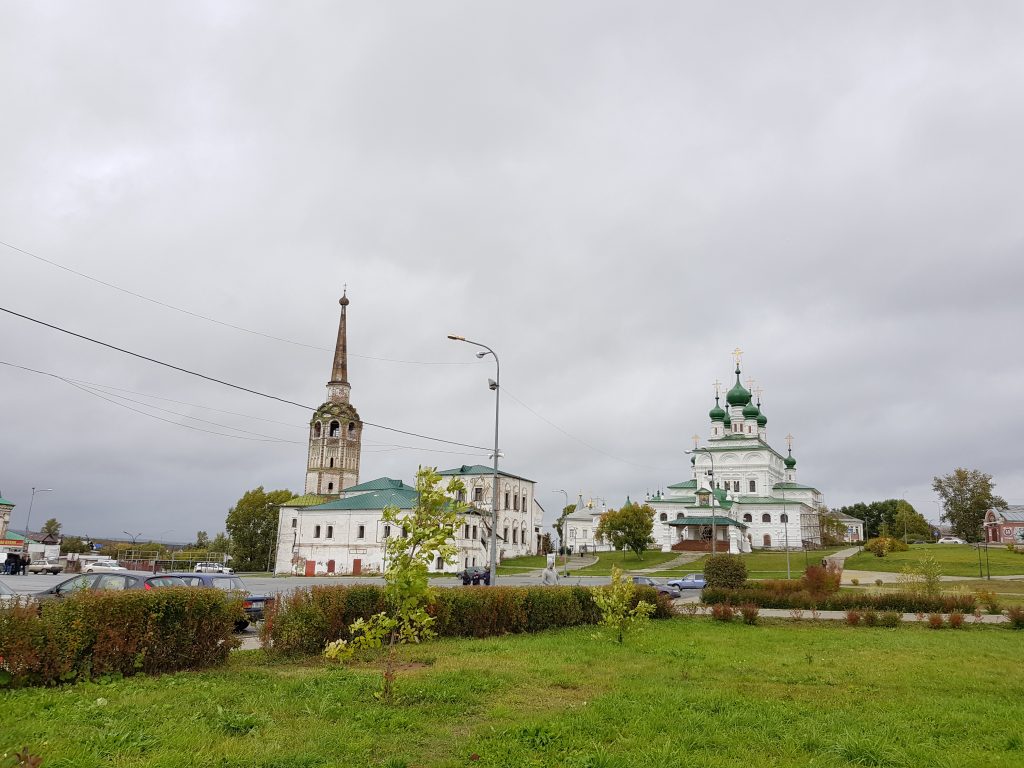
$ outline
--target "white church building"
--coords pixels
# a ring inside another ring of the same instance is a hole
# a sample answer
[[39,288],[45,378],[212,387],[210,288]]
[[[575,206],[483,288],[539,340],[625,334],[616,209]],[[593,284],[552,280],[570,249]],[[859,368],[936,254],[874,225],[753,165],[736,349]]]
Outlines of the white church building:
[[[347,309],[350,303],[346,296],[341,297],[341,315],[331,378],[327,385],[327,400],[311,417],[304,494],[280,506],[274,573],[308,575],[381,573],[386,567],[384,544],[389,537],[405,535],[382,521],[384,508],[391,506],[407,512],[416,506],[416,489],[401,480],[385,477],[359,483],[362,425],[359,415],[350,402],[347,362]],[[453,573],[466,567],[489,565],[494,468],[476,464],[439,471],[443,478],[459,477],[466,488],[460,499],[471,507],[460,519],[455,542],[458,548],[457,562],[447,566],[438,558],[431,570]],[[536,553],[540,550],[544,510],[536,500],[535,482],[499,469],[497,546],[498,560]]]
[[657,545],[664,551],[711,551],[735,553],[749,552],[755,549],[797,549],[821,544],[819,511],[823,504],[823,496],[815,487],[797,483],[796,460],[792,455],[792,436],[787,437],[789,447],[785,457],[767,442],[767,419],[750,392],[740,382],[739,352],[736,352],[736,384],[726,394],[726,408],[722,408],[717,387],[714,407],[709,412],[710,423],[707,444],[701,447],[697,435],[691,459],[691,476],[648,498],[647,503],[655,510],[654,535]]

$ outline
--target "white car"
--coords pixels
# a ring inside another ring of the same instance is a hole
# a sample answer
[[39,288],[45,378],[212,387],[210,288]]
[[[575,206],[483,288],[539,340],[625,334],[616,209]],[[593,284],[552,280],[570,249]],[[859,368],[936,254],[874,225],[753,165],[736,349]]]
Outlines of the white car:
[[233,569],[220,563],[212,562],[198,562],[194,569],[194,573],[222,573],[229,574],[233,573]]
[[952,536],[945,536],[938,539],[937,542],[939,544],[966,544],[967,542],[963,539],[958,537]]
[[126,571],[127,569],[114,560],[99,560],[89,564],[84,568],[84,572],[88,573],[99,572]]

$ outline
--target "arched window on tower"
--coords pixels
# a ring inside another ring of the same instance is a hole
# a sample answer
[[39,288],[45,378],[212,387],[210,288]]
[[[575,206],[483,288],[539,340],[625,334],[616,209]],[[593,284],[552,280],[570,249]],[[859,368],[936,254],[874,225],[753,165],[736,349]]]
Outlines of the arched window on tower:
[[743,521],[748,523],[752,522],[752,516],[750,513],[746,513],[743,517]]
[[660,515],[660,521],[662,522],[666,522],[668,518],[667,514],[663,512]]
[[330,458],[329,461],[329,467],[334,467],[334,458]]
[[333,482],[329,482],[328,485],[328,491],[329,493],[333,492],[334,485]]
[[314,438],[321,438],[322,427],[321,422],[317,421],[314,425],[313,430],[313,434]]
[[762,522],[765,523],[771,523],[771,515],[767,513],[763,513],[765,514],[762,514]]
[[781,516],[781,522],[786,523],[789,521],[788,514],[783,513]]
[[335,420],[330,422],[329,429],[329,437],[335,438],[339,436],[340,426],[339,422]]
[[354,422],[349,422],[347,429],[348,433],[348,439],[354,439],[355,435],[356,429]]

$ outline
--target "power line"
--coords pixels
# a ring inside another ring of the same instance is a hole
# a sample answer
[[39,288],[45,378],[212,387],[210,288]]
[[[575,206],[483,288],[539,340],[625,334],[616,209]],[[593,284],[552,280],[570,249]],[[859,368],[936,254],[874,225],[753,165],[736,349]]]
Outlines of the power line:
[[[288,339],[238,325],[199,313],[156,299],[84,273],[1,240],[1,245],[45,264],[149,303],[202,320],[235,330],[292,345],[322,351],[333,352],[333,349]],[[396,363],[422,365],[476,365],[478,361],[449,362],[408,360],[366,355],[348,352],[351,357]]]
[[[245,387],[143,355],[28,316],[0,306],[0,311],[89,342],[177,371],[228,387],[311,411],[316,411],[315,407],[307,405]],[[364,421],[363,425],[422,439],[484,451],[489,450],[484,447],[434,437]]]

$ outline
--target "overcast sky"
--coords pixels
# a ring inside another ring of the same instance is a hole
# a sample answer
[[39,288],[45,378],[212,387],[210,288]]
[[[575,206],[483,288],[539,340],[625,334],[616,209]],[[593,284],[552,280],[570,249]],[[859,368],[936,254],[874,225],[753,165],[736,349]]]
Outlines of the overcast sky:
[[[493,363],[445,336],[454,332],[488,343],[501,355],[503,468],[534,479],[549,516],[563,503],[559,488],[620,502],[689,477],[690,435],[707,436],[714,380],[731,381],[733,347],[744,349],[743,369],[762,386],[769,441],[781,451],[792,432],[799,481],[819,487],[830,506],[904,496],[930,519],[938,516],[931,478],[961,466],[989,471],[1008,502],[1024,502],[1019,443],[1024,219],[1024,10],[1020,3],[729,3],[218,2],[5,3],[0,9],[0,240],[128,291],[296,344],[236,330],[133,297],[0,245],[0,306],[187,368],[314,407],[324,400],[343,284],[348,284],[351,400],[366,421],[486,447],[493,438]],[[0,360],[105,387],[106,397],[52,378],[0,365],[0,493],[17,504],[12,526],[23,528],[33,486],[55,490],[35,497],[32,528],[55,515],[71,533],[190,540],[197,529],[222,530],[227,509],[250,487],[302,489],[309,410],[270,401],[152,365],[0,312]],[[411,481],[418,464],[486,463],[486,453],[365,428],[361,480],[387,475]],[[183,428],[115,404],[216,433]]]

